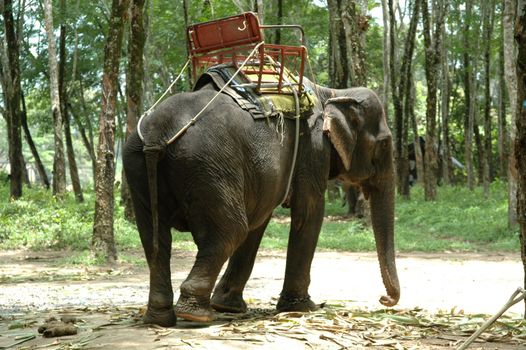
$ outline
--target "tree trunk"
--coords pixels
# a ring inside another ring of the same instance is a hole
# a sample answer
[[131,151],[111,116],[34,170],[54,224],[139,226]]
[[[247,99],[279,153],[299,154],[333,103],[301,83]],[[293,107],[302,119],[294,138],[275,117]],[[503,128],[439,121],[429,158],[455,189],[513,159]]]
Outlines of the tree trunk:
[[[498,175],[500,179],[507,179],[507,166],[509,155],[508,151],[509,137],[507,130],[506,113],[506,104],[505,100],[506,94],[506,85],[504,77],[505,76],[504,63],[505,60],[504,55],[504,40],[501,40],[499,44],[498,76],[498,150],[498,162],[499,166]],[[504,38],[504,19],[500,25],[501,37]]]
[[369,26],[367,18],[358,5],[356,0],[339,0],[340,11],[339,15],[341,20],[339,23],[343,26],[343,30],[345,37],[346,52],[348,56],[347,60],[350,64],[350,70],[349,74],[350,80],[350,86],[367,86],[367,73],[365,63],[365,34]]
[[404,54],[401,69],[401,74],[399,97],[403,104],[403,124],[401,130],[401,143],[400,147],[401,152],[397,166],[400,180],[400,194],[407,198],[410,198],[409,174],[408,139],[409,124],[414,116],[414,95],[412,95],[413,81],[413,71],[412,67],[413,55],[415,47],[415,40],[420,9],[420,4],[417,0],[413,5],[413,10],[404,48]]
[[[66,103],[66,112],[68,116],[71,115],[74,120],[81,137],[82,142],[86,149],[92,164],[93,182],[95,177],[96,158],[93,143],[93,135],[90,128],[89,133],[90,137],[87,136],[86,129],[77,114],[76,109],[74,110],[71,105]],[[74,41],[73,61],[72,64],[71,80],[76,83],[75,86],[78,87],[77,94],[79,98],[81,107],[84,112],[84,114],[89,126],[91,126],[89,114],[85,105],[82,83],[82,79],[77,77],[78,47],[78,43],[79,39],[78,34],[78,28],[75,28]],[[76,15],[80,15],[80,0],[77,0],[76,5]]]
[[13,5],[12,0],[4,0],[2,3],[2,9],[5,34],[5,40],[7,44],[7,51],[5,57],[7,68],[3,71],[4,89],[6,103],[8,135],[10,170],[10,198],[17,199],[22,196],[22,189],[24,166],[22,159],[21,116],[22,112],[20,107],[21,101],[21,80],[19,58],[19,42],[15,33],[15,26],[13,14]]
[[[90,117],[90,114],[88,110],[84,96],[83,80],[80,76],[79,83],[79,98],[83,113],[84,117],[85,124],[88,134],[88,138],[89,142],[84,142],[86,147],[92,163],[93,181],[95,184],[96,168],[97,162],[96,164],[95,144],[94,137],[93,128]],[[77,124],[81,124],[77,116]]]
[[58,76],[57,68],[56,47],[55,38],[53,32],[53,23],[52,0],[44,0],[45,25],[48,42],[48,58],[49,68],[50,88],[51,104],[53,117],[54,133],[54,143],[55,149],[53,169],[53,194],[59,198],[63,197],[66,192],[66,186],[65,163],[64,154],[63,131],[63,121],[60,104]]
[[64,128],[66,144],[66,149],[70,174],[71,182],[77,202],[83,202],[84,200],[75,155],[71,134],[70,120],[67,107],[68,103],[67,92],[67,86],[65,73],[66,69],[66,7],[65,0],[61,0],[60,3],[61,21],[60,30],[60,46],[59,55],[60,59],[59,72],[59,95],[61,111],[64,123]]
[[490,0],[484,3],[484,19],[483,23],[484,31],[484,41],[485,45],[484,50],[484,87],[485,91],[484,108],[484,149],[485,153],[483,185],[485,197],[489,196],[489,187],[491,180],[493,152],[492,151],[492,138],[491,109],[490,70],[491,42],[492,34],[494,27],[494,22],[495,0]]
[[263,0],[254,0],[254,9],[258,16],[259,20],[259,21],[261,24],[265,23],[264,20],[264,11]]
[[468,99],[465,104],[464,125],[464,136],[465,162],[467,173],[467,183],[470,190],[474,190],[475,182],[473,167],[473,150],[472,146],[473,142],[473,115],[472,110],[474,106],[473,103],[472,71],[473,69],[470,55],[472,55],[470,41],[470,25],[472,14],[472,0],[467,0],[465,14],[464,18],[463,37],[464,51],[463,55],[464,77],[464,95]]
[[[517,102],[517,92],[516,57],[516,44],[514,40],[514,31],[517,0],[504,0],[504,13],[503,17],[504,33],[504,42],[505,78],[508,91],[508,95],[510,103],[510,113],[511,117],[510,124],[510,140],[514,143],[516,131],[516,119],[518,107]],[[510,144],[510,157],[508,163],[508,224],[509,228],[516,228],[518,224],[517,219],[517,176],[515,153],[513,151],[513,144]]]
[[390,49],[390,36],[389,38],[390,27],[389,8],[388,10],[387,0],[382,0],[383,26],[383,78],[384,76],[382,91],[382,102],[386,118],[389,122],[388,105],[388,100],[390,80],[390,72],[389,65],[390,55],[389,57]]
[[[183,11],[184,23],[186,29],[189,25],[188,0],[183,0]],[[149,8],[147,8],[144,14],[143,18],[144,36],[147,37],[149,22],[148,14]],[[187,86],[188,90],[191,90],[193,86],[194,82],[192,80],[192,71],[191,69],[187,69]],[[189,57],[188,47],[186,47],[187,58],[188,57]],[[143,75],[143,79],[145,80],[143,84],[146,88],[146,81],[144,78],[144,73]]]
[[[524,287],[526,287],[526,0],[519,0],[518,2],[516,23],[515,28],[515,38],[517,42],[518,51],[517,66],[517,106],[518,112],[516,120],[515,157],[517,161],[518,178],[517,185],[517,214],[520,231],[521,255],[524,268]],[[526,300],[525,303],[525,313],[524,317],[526,318]]]
[[328,0],[329,22],[329,85],[333,88],[345,88],[349,87],[350,73],[345,33],[343,26],[341,15],[343,11],[340,4],[340,0]]
[[[444,24],[442,28],[441,55],[440,53],[442,70],[441,78],[442,82],[441,87],[441,109],[442,131],[442,178],[444,185],[451,185],[451,176],[450,172],[451,166],[451,152],[450,147],[449,124],[449,116],[450,106],[449,102],[450,96],[450,80],[448,58],[448,54],[446,30],[446,25]],[[446,4],[446,13],[450,5]]]
[[35,162],[40,179],[45,188],[48,189],[50,188],[49,180],[44,166],[42,162],[35,144],[31,135],[29,127],[27,121],[27,111],[23,92],[21,96],[22,98],[22,126],[27,143],[35,160]]
[[425,158],[424,174],[425,192],[425,199],[431,201],[436,200],[436,195],[438,164],[436,134],[437,96],[437,75],[440,65],[440,51],[445,13],[447,7],[442,3],[435,8],[435,27],[433,37],[431,37],[431,32],[430,15],[428,7],[428,0],[422,0],[423,25],[425,52],[425,67],[427,86],[426,115],[426,135]]
[[421,184],[424,173],[424,162],[418,129],[417,121],[415,113],[414,108],[416,96],[416,91],[414,81],[414,77],[412,76],[409,82],[410,86],[410,101],[407,103],[409,107],[409,116],[413,133],[413,140],[415,156],[415,162],[417,177],[416,182]]
[[[473,74],[473,81],[472,85],[473,89],[473,100],[469,101],[475,106],[470,110],[473,114],[473,130],[476,149],[477,164],[477,181],[478,185],[483,185],[485,155],[485,151],[482,138],[480,131],[479,124],[480,113],[479,98],[479,85],[477,81],[476,74]],[[478,72],[476,63],[474,66],[474,72]]]
[[[277,23],[278,25],[282,25],[283,23],[283,0],[276,0],[277,2]],[[275,33],[275,43],[276,45],[280,45],[281,43],[281,30],[277,29]]]
[[[131,17],[130,22],[131,34],[129,39],[128,48],[129,61],[128,65],[126,90],[127,100],[127,110],[126,139],[136,127],[139,118],[143,110],[143,90],[144,68],[143,56],[146,38],[143,18],[144,0],[132,0],[131,9]],[[125,175],[123,170],[122,177],[121,197],[125,208],[125,217],[130,221],[134,220],[133,206],[128,186]]]
[[[394,111],[395,139],[395,152],[397,180],[398,193],[406,198],[410,197],[409,180],[409,168],[407,144],[408,127],[409,115],[404,116],[404,106],[406,106],[405,112],[408,112],[407,104],[404,104],[404,100],[410,93],[408,80],[411,79],[411,69],[414,46],[414,42],[420,9],[420,1],[415,1],[412,7],[413,11],[404,47],[404,53],[400,71],[396,70],[397,63],[396,56],[396,22],[394,1],[390,0],[388,1],[390,23],[389,27],[390,47],[390,63],[391,91],[393,102]],[[401,78],[397,79],[398,75]]]
[[115,111],[117,96],[118,75],[124,25],[128,7],[129,0],[112,0],[112,12],[105,47],[103,76],[102,81],[102,108],[99,120],[99,140],[97,150],[97,161],[95,183],[95,210],[92,245],[92,250],[95,255],[104,255],[107,261],[111,263],[118,259],[115,245],[113,220],[114,212],[115,151]]

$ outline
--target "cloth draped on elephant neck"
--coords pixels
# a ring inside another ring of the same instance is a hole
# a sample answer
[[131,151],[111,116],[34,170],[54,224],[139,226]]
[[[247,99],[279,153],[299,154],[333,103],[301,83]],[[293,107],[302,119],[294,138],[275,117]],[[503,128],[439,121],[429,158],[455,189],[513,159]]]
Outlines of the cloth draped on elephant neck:
[[[295,99],[289,87],[284,88],[284,93],[262,89],[263,93],[257,92],[255,88],[244,86],[242,84],[249,84],[255,79],[257,82],[257,78],[248,76],[240,72],[223,92],[233,98],[239,105],[242,108],[250,113],[254,119],[277,117],[283,117],[293,119],[296,117]],[[235,73],[237,69],[232,65],[223,64],[211,67],[199,77],[194,87],[194,91],[199,90],[211,82],[212,82],[217,90],[220,90]],[[311,114],[313,108],[316,102],[316,98],[313,91],[304,85],[303,90],[300,96],[300,117],[306,117]],[[297,82],[297,78],[292,75],[289,70],[284,70],[288,80],[293,82]],[[264,73],[262,80],[271,81],[276,79],[276,75],[265,75]],[[288,94],[286,89],[289,89]]]

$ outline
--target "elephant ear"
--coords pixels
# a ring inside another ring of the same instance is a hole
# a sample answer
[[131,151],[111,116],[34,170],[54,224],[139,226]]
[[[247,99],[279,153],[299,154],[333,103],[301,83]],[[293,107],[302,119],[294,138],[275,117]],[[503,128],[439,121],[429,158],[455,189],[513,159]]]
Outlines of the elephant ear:
[[380,122],[378,133],[375,138],[375,147],[374,151],[373,162],[375,166],[375,170],[377,174],[387,174],[392,171],[393,157],[393,143],[391,131],[390,131],[386,121],[384,114]]
[[341,159],[346,171],[350,171],[353,152],[356,145],[358,132],[361,127],[362,122],[358,115],[357,110],[359,103],[356,99],[347,96],[331,98],[325,102],[323,132],[327,134],[331,142]]

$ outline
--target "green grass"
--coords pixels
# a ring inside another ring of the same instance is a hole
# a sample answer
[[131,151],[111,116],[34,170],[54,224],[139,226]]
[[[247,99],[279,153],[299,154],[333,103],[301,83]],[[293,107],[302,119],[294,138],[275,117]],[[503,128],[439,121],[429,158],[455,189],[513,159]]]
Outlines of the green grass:
[[[93,227],[92,226],[94,214],[94,193],[88,190],[84,192],[85,203],[76,203],[74,196],[70,192],[61,202],[53,197],[50,192],[40,188],[24,188],[24,194],[21,199],[14,201],[8,201],[9,190],[8,186],[1,186],[0,191],[0,249],[60,249],[85,250],[89,249]],[[115,237],[118,246],[122,248],[137,248],[141,247],[135,225],[126,221],[123,214],[123,208],[117,204],[114,223]]]
[[481,251],[485,250],[498,251],[519,251],[518,231],[508,230],[507,221],[507,184],[500,182],[496,182],[491,185],[490,195],[485,199],[481,188],[476,188],[474,192],[462,187],[439,187],[437,202],[427,202],[423,200],[422,188],[413,189],[411,200],[398,200],[396,212],[397,248],[402,251],[426,251],[430,252],[447,250],[456,251]]
[[[429,252],[458,251],[519,251],[518,232],[507,229],[507,191],[505,183],[497,182],[492,185],[489,198],[485,198],[480,187],[472,192],[463,187],[439,187],[437,202],[425,202],[421,187],[412,188],[411,200],[396,199],[396,250],[406,252],[416,251]],[[8,186],[3,184],[0,188],[0,249],[69,249],[73,253],[69,261],[78,264],[97,264],[87,253],[91,242],[94,194],[89,190],[85,192],[85,203],[77,204],[71,193],[62,201],[58,201],[47,191],[37,188],[24,188],[24,198],[16,201],[8,201]],[[319,240],[318,249],[353,251],[374,251],[375,245],[371,228],[361,221],[342,218],[348,209],[338,200],[326,203],[326,215],[331,217],[324,222]],[[266,231],[261,247],[265,249],[286,249],[289,230],[288,209],[278,208]],[[135,225],[126,221],[117,196],[115,219],[115,237],[121,257],[126,256],[125,250],[141,248],[141,243]],[[191,235],[174,231],[173,238],[175,249],[195,250]],[[137,260],[131,256],[130,261]]]

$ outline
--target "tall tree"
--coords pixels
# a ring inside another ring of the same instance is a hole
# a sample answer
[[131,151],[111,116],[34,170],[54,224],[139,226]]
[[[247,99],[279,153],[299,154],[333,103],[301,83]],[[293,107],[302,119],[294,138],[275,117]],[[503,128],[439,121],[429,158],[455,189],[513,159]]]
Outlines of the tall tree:
[[79,202],[83,202],[84,200],[78,170],[72,139],[71,132],[70,119],[68,111],[68,92],[65,72],[67,63],[66,56],[66,20],[67,16],[66,9],[66,0],[60,0],[60,13],[61,17],[59,55],[60,59],[59,68],[59,96],[61,112],[64,124],[64,128],[66,145],[66,149],[71,181],[76,200]]
[[348,60],[348,56],[346,38],[341,16],[343,12],[341,5],[341,0],[328,0],[329,24],[329,85],[334,88],[347,88],[350,77],[350,64]]
[[21,123],[22,116],[21,103],[21,79],[19,57],[19,41],[16,35],[15,23],[13,13],[13,4],[12,0],[3,0],[1,3],[2,8],[5,36],[7,47],[6,53],[2,61],[3,71],[3,86],[6,102],[9,152],[10,172],[10,198],[16,199],[22,197],[22,187],[24,167],[22,152]]
[[389,10],[387,0],[382,0],[383,27],[383,76],[382,97],[382,101],[387,120],[389,120],[388,109],[388,100],[390,80],[390,71],[389,67],[390,65],[389,61],[390,57],[389,55],[390,51],[390,39],[389,35],[390,29],[390,23]]
[[[441,110],[442,132],[442,176],[444,184],[451,184],[451,179],[450,175],[451,163],[450,136],[449,129],[449,119],[450,105],[449,101],[450,97],[450,81],[448,57],[448,43],[446,33],[446,22],[442,27],[442,39],[440,48],[441,70]],[[445,11],[447,12],[449,8],[449,4],[447,2]]]
[[498,139],[497,143],[499,164],[497,174],[502,179],[507,179],[507,166],[509,155],[508,151],[509,139],[506,117],[506,94],[505,71],[504,64],[505,60],[504,55],[504,19],[502,18],[504,15],[504,9],[502,5],[500,32],[500,37],[503,39],[499,41],[498,56],[498,114],[497,112],[498,120]]
[[264,9],[263,0],[254,0],[254,11],[257,13],[260,23],[264,23]]
[[365,34],[369,25],[362,2],[354,0],[328,0],[330,36],[329,37],[329,68],[330,86],[338,88],[345,88],[351,86],[367,86],[367,72],[365,62]]
[[470,190],[474,190],[475,184],[475,179],[473,167],[473,134],[474,126],[473,119],[475,103],[474,82],[473,76],[474,76],[471,54],[472,54],[471,50],[470,25],[472,18],[473,3],[472,0],[467,0],[466,5],[463,30],[462,31],[464,50],[463,55],[464,77],[464,94],[467,98],[464,119],[464,137],[465,161],[467,172],[467,183]]
[[366,15],[367,5],[367,1],[361,0],[362,1],[352,0],[340,0],[341,6],[341,22],[345,36],[346,52],[349,57],[351,86],[367,86],[367,77],[365,45],[365,37],[369,24],[369,20]]
[[27,119],[27,111],[24,94],[22,93],[21,97],[22,99],[22,113],[21,117],[22,127],[26,141],[34,158],[38,173],[41,181],[47,190],[50,188],[49,180],[42,161],[39,154],[36,146],[32,137],[29,127]]
[[108,262],[114,262],[117,258],[114,236],[113,218],[114,214],[114,196],[115,162],[115,113],[117,96],[119,65],[123,34],[129,0],[113,0],[104,54],[104,67],[102,81],[102,106],[99,121],[99,140],[97,150],[97,161],[95,183],[95,211],[92,242],[92,250],[96,255],[105,256]]
[[412,9],[409,26],[405,40],[404,49],[400,71],[395,68],[398,67],[396,55],[396,26],[395,7],[393,1],[389,0],[390,38],[390,58],[391,92],[393,100],[394,111],[395,137],[395,151],[398,191],[402,196],[409,198],[410,194],[408,176],[409,167],[408,156],[408,126],[412,107],[409,102],[411,98],[412,63],[415,44],[415,39],[421,4],[420,0],[412,1],[410,6]]
[[55,37],[53,31],[53,19],[52,0],[45,0],[44,5],[45,25],[48,42],[48,58],[50,86],[51,106],[52,110],[54,131],[54,144],[55,148],[53,168],[53,194],[60,198],[66,193],[66,180],[63,135],[63,121],[60,104],[59,89],[58,65],[57,62]]
[[430,14],[428,6],[428,0],[422,0],[422,11],[425,53],[425,67],[427,87],[426,112],[426,136],[424,178],[425,188],[425,200],[435,200],[436,196],[438,161],[436,143],[437,88],[437,75],[440,65],[440,51],[446,7],[444,3],[440,2],[435,3],[434,11],[435,25],[433,36],[431,32]]
[[[515,155],[517,162],[518,177],[517,200],[517,211],[518,221],[520,229],[521,255],[524,268],[524,287],[526,287],[526,0],[518,0],[517,13],[515,31],[515,36],[517,43],[518,52],[517,63],[517,102],[518,112],[516,122]],[[526,306],[525,308],[525,319],[526,317]]]
[[[514,143],[516,131],[516,118],[518,109],[517,98],[517,93],[516,56],[516,44],[514,38],[515,16],[516,16],[517,0],[504,0],[504,12],[503,16],[504,34],[504,49],[505,71],[505,77],[510,104],[510,113],[511,117],[510,128],[510,140]],[[517,169],[516,165],[515,152],[510,151],[510,157],[508,163],[508,225],[511,229],[517,227]],[[513,143],[510,148],[513,149]]]
[[484,152],[485,158],[483,164],[483,186],[485,195],[489,196],[489,189],[492,159],[493,159],[492,144],[491,96],[490,84],[491,76],[490,66],[491,62],[491,41],[494,24],[495,0],[489,0],[483,4],[483,25],[484,47]]
[[[128,44],[128,54],[129,58],[128,62],[126,92],[127,98],[127,110],[126,139],[136,127],[139,118],[142,113],[143,107],[143,90],[144,68],[144,62],[143,57],[146,38],[145,35],[145,29],[143,15],[145,0],[132,0],[131,5],[131,11],[130,26],[131,32]],[[123,176],[121,196],[125,207],[125,216],[130,220],[134,218],[133,211],[133,207],[126,179],[123,172]]]

